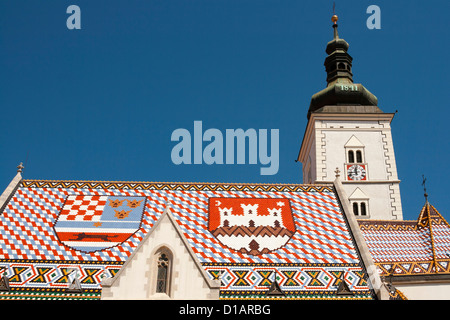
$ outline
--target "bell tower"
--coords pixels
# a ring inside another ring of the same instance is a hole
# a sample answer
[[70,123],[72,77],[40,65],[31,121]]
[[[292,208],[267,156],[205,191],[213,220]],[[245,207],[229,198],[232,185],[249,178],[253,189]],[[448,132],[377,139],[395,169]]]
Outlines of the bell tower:
[[332,15],[333,38],[326,46],[327,55],[324,64],[327,75],[327,87],[312,96],[307,116],[308,121],[297,161],[302,162],[303,183],[331,183],[335,177],[335,170],[339,168],[343,185],[349,199],[350,206],[358,219],[390,219],[394,220],[403,219],[399,184],[390,124],[395,113],[385,113],[378,106],[378,98],[361,84],[353,82],[352,64],[353,59],[348,52],[349,44],[338,36],[338,16]]

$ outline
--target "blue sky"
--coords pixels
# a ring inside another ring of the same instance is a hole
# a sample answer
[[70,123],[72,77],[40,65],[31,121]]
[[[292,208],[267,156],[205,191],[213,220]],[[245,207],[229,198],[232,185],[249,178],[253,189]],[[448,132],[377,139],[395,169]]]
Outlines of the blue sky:
[[[332,39],[332,1],[203,0],[89,1],[43,1],[1,0],[0,5],[0,103],[2,114],[0,118],[0,187],[3,191],[16,173],[16,165],[25,162],[24,179],[142,181],[235,182],[271,183],[302,183],[301,164],[295,162],[307,121],[306,116],[311,96],[326,86],[324,65],[326,43]],[[349,53],[353,56],[354,81],[362,84],[378,97],[379,107],[386,112],[399,112],[391,123],[405,219],[416,220],[423,204],[422,174],[426,175],[430,202],[449,220],[450,202],[445,184],[450,178],[447,162],[450,155],[448,146],[449,68],[448,14],[450,7],[448,1],[336,1],[336,10],[339,16],[339,33],[350,45]],[[278,174],[270,176],[259,175],[260,165],[174,165],[171,160],[171,133],[178,128],[187,128],[192,134],[195,119],[203,122],[203,129],[279,129],[280,149]],[[81,8],[81,30],[68,30],[66,8],[73,3]],[[373,3],[381,8],[381,30],[368,30],[366,8]]]

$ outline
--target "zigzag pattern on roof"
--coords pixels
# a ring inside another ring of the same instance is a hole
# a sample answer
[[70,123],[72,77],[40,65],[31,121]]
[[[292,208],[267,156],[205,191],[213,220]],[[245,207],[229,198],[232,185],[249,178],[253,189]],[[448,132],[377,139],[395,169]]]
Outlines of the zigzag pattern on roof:
[[32,188],[48,188],[91,189],[101,189],[142,190],[167,190],[200,191],[267,191],[314,192],[333,192],[333,187],[330,185],[313,185],[277,184],[249,184],[227,183],[167,183],[145,182],[115,182],[93,181],[84,181],[28,180],[21,180],[21,187]]
[[360,229],[364,231],[374,230],[377,231],[400,231],[415,230],[417,229],[417,225],[415,221],[372,221],[360,220],[359,223]]
[[436,265],[433,261],[409,261],[393,262],[375,263],[381,272],[380,275],[383,276],[390,276],[388,275],[396,276],[419,275],[426,275],[440,273],[450,273],[450,258],[445,260],[439,260]]
[[276,280],[280,287],[284,290],[289,291],[289,295],[297,295],[315,291],[325,294],[330,291],[335,294],[340,282],[344,280],[348,286],[352,288],[352,291],[361,292],[368,298],[371,294],[367,287],[367,283],[366,274],[360,266],[351,267],[345,264],[341,264],[333,267],[321,265],[314,267],[308,265],[298,266],[273,267],[268,265],[258,267],[254,266],[207,266],[205,269],[212,280],[221,280],[221,290],[224,292],[245,291],[249,291],[255,294],[264,295],[267,291],[268,287]]

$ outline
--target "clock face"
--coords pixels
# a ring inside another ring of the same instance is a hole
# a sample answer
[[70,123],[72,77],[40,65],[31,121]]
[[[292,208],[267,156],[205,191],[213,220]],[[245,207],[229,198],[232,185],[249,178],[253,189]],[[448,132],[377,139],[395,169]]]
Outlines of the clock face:
[[353,164],[355,165],[347,165],[347,175],[350,180],[358,181],[361,180],[366,180],[366,172],[365,165]]

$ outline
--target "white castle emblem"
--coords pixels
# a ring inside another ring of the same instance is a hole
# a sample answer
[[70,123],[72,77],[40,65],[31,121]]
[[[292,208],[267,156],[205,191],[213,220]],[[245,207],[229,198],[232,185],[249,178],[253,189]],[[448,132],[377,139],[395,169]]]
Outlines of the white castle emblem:
[[209,198],[209,208],[208,229],[212,234],[222,245],[245,254],[254,255],[259,255],[268,253],[277,250],[285,245],[290,239],[296,231],[296,227],[291,208],[289,204],[289,199],[281,198]]
[[220,213],[220,227],[244,226],[247,227],[264,226],[279,227],[283,227],[282,214],[282,207],[268,208],[265,210],[258,210],[259,204],[246,204],[242,203],[240,205],[243,211],[233,212],[233,208],[218,208]]

